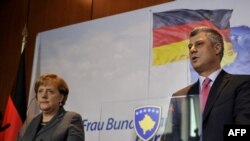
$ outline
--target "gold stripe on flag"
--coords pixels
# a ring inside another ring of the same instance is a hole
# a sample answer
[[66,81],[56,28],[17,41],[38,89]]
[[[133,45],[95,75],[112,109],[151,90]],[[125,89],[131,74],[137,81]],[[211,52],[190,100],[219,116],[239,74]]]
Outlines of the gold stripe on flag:
[[[189,53],[187,46],[189,42],[189,40],[188,39],[180,42],[169,44],[153,48],[153,66],[157,66],[170,63],[172,62],[179,61],[183,60],[188,59]],[[224,56],[222,61],[221,64],[222,67],[229,64],[233,63],[237,56],[237,54],[233,49],[232,43],[224,41]]]
[[221,62],[221,66],[223,67],[224,66],[229,65],[233,63],[237,56],[237,51],[236,53],[233,49],[232,43],[230,42],[224,41],[224,54],[223,58]]
[[157,66],[173,62],[183,60],[188,58],[188,49],[187,47],[189,40],[182,40],[184,41],[169,44],[153,48],[153,66]]

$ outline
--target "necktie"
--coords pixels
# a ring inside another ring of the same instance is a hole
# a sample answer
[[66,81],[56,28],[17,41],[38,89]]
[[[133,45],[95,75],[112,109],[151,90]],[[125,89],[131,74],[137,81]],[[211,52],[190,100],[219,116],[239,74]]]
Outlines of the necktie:
[[201,106],[203,112],[204,110],[208,96],[210,89],[210,85],[209,84],[211,80],[209,78],[205,78],[205,79],[202,84],[201,95],[201,100],[202,98],[201,104],[202,108]]

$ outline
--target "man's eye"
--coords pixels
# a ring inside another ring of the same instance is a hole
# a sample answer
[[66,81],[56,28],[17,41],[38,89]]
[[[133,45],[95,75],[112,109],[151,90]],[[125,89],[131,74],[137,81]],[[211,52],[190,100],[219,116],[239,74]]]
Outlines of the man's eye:
[[191,44],[189,44],[188,47],[188,49],[191,49],[193,45]]
[[198,42],[198,44],[197,42],[195,46],[198,47],[203,45],[203,42]]

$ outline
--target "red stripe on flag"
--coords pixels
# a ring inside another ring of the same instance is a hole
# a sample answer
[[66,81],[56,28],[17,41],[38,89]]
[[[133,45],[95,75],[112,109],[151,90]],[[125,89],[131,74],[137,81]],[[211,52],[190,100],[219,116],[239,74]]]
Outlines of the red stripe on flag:
[[9,127],[3,131],[0,135],[0,137],[1,141],[15,141],[17,137],[19,130],[23,124],[20,115],[18,113],[16,108],[13,103],[11,96],[9,96],[7,104],[6,110],[3,121],[3,125],[10,124],[10,127]]
[[26,98],[25,79],[25,48],[20,57],[18,69],[15,82],[13,86],[12,91],[8,99],[7,105],[4,117],[3,124],[4,125],[10,124],[10,127],[0,133],[0,141],[15,141],[17,137],[19,131],[22,125],[26,118]]
[[201,26],[209,26],[213,28],[218,30],[224,37],[228,42],[229,38],[229,29],[218,29],[211,21],[207,20],[202,20],[204,21],[194,22],[189,24],[172,26],[163,26],[159,28],[153,29],[153,47],[158,47],[164,45],[182,41],[188,39],[189,35],[189,34],[193,29],[194,27]]

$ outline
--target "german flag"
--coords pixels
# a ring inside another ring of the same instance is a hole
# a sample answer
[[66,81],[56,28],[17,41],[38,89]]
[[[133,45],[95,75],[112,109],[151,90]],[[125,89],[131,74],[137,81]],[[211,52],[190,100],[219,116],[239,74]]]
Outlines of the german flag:
[[7,128],[0,132],[0,140],[3,141],[16,141],[18,134],[18,133],[26,118],[26,98],[25,79],[25,48],[21,55],[19,63],[18,71],[17,73],[16,80],[11,93],[9,96],[3,121],[2,125]]
[[153,13],[153,66],[157,66],[166,64],[177,61],[183,60],[188,58],[188,50],[187,46],[189,41],[189,34],[193,29],[194,27],[201,26],[208,26],[213,28],[219,31],[223,35],[225,46],[225,51],[223,60],[221,64],[230,64],[236,57],[236,53],[234,53],[229,37],[230,33],[230,21],[231,15],[233,11],[228,9],[208,10],[202,10],[179,9],[177,10],[167,11],[165,12]]

